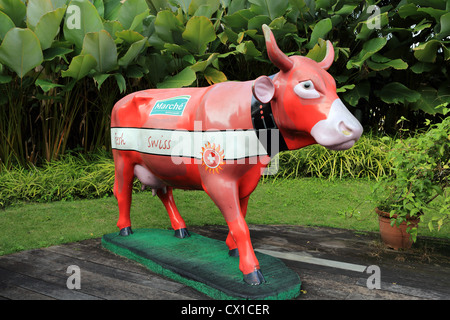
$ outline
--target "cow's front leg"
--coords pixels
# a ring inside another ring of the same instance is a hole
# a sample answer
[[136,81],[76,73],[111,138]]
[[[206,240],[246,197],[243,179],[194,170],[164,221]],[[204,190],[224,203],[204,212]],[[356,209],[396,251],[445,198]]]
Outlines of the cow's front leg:
[[206,190],[212,199],[219,208],[224,216],[229,228],[231,236],[236,244],[239,254],[239,267],[244,276],[244,281],[251,285],[258,285],[265,282],[264,278],[260,270],[260,266],[253,249],[250,238],[250,233],[248,227],[241,210],[238,188],[235,184],[227,182],[221,183],[219,181],[215,181],[216,186]]
[[134,166],[128,158],[123,156],[119,151],[113,150],[115,169],[114,194],[118,202],[119,212],[119,218],[117,224],[120,231],[120,235],[125,236],[132,234],[131,226],[130,211],[132,195],[132,187],[134,176]]

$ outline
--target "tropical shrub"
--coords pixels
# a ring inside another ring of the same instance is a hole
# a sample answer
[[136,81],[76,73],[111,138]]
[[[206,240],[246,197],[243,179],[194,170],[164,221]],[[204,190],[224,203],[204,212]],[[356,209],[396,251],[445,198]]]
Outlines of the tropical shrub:
[[396,140],[388,137],[380,137],[368,135],[363,135],[355,146],[348,150],[342,151],[334,151],[326,149],[318,145],[312,145],[299,150],[283,152],[279,154],[278,164],[274,160],[271,166],[277,166],[277,172],[273,174],[272,179],[285,178],[315,177],[324,178],[330,180],[352,178],[360,178],[378,180],[384,176],[390,176],[392,167],[391,161],[388,155]]
[[[375,189],[374,195],[379,209],[396,217],[392,219],[392,223],[400,224],[408,218],[422,218],[425,211],[431,208],[432,216],[427,227],[432,230],[437,226],[438,230],[450,217],[450,124],[450,117],[446,117],[440,124],[431,125],[427,131],[413,136],[407,139],[397,141],[389,154],[392,162],[392,175],[383,177],[378,183]],[[414,227],[409,230],[415,242],[418,228]],[[444,112],[450,112],[444,105]]]
[[[45,202],[80,199],[99,198],[112,195],[114,182],[114,163],[111,157],[105,153],[90,154],[86,156],[78,154],[74,155],[69,153],[60,157],[60,159],[46,162],[39,167],[33,167],[25,168],[20,166],[11,168],[10,170],[3,170],[0,174],[0,208],[4,207],[20,202]],[[135,191],[139,190],[136,182]]]
[[95,0],[0,0],[0,145],[0,164],[9,167],[14,164],[56,159],[67,150],[91,151],[100,148],[110,149],[109,116],[114,102],[126,94],[140,89],[207,85],[228,80],[246,80],[277,71],[267,58],[261,25],[265,23],[271,27],[282,50],[288,54],[301,54],[320,61],[325,53],[324,39],[332,40],[337,54],[330,73],[336,76],[339,93],[367,129],[395,132],[397,120],[403,115],[410,119],[411,128],[421,125],[425,119],[424,114],[435,115],[434,121],[439,122],[442,114],[441,104],[449,101],[450,88],[447,71],[450,57],[448,46],[450,31],[449,1],[397,0],[393,1],[355,0],[281,0],[273,1],[249,0]]

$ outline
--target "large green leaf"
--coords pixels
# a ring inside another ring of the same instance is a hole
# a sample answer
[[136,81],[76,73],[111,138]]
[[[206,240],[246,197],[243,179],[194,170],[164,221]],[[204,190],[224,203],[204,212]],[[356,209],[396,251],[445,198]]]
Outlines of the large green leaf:
[[439,22],[441,16],[447,13],[447,11],[445,10],[438,9],[427,7],[423,7],[425,8],[418,8],[417,11],[420,12],[424,12],[428,14],[436,20],[436,22]]
[[259,15],[252,18],[248,21],[248,29],[253,29],[260,30],[262,29],[262,25],[265,24],[269,25],[272,21],[268,16],[263,15]]
[[363,47],[359,54],[351,58],[347,63],[347,69],[356,68],[361,68],[362,65],[367,59],[380,50],[385,46],[387,42],[387,38],[374,38],[364,43]]
[[208,18],[212,18],[210,17],[219,9],[220,5],[220,0],[192,0],[189,6],[188,13],[191,16],[204,16]]
[[0,47],[0,62],[7,66],[17,73],[21,79],[24,75],[35,67],[41,64],[43,60],[43,56],[39,40],[33,32],[29,29],[23,29],[15,27],[7,33]]
[[11,82],[12,78],[10,75],[4,75],[0,74],[0,84],[6,84],[10,82]]
[[62,7],[66,7],[66,0],[28,0],[26,12],[26,22],[28,27],[33,30],[36,26],[43,15],[50,12]]
[[77,80],[79,80],[89,74],[92,69],[96,67],[97,63],[95,58],[90,54],[83,55],[79,55],[73,58],[69,66],[68,70],[61,72],[62,77],[71,77]]
[[419,61],[424,62],[434,63],[436,60],[437,53],[442,44],[439,40],[434,39],[429,41],[428,41],[414,48],[414,55]]
[[69,53],[73,52],[73,49],[57,46],[55,46],[48,49],[43,52],[44,56],[44,61],[50,61],[54,59],[55,57],[59,57],[63,59],[67,62],[67,60],[65,56]]
[[97,11],[102,19],[103,17],[104,19],[104,5],[103,0],[91,0],[95,7],[96,7]]
[[167,43],[177,43],[181,41],[181,34],[184,29],[183,25],[177,18],[172,11],[169,10],[159,11],[155,20],[155,32],[159,38],[163,41]]
[[162,83],[158,83],[157,86],[159,88],[180,88],[182,87],[191,85],[196,79],[196,74],[190,67],[186,67],[186,68],[176,75],[171,77],[166,78]]
[[103,24],[101,18],[98,13],[97,10],[93,4],[87,0],[72,0],[67,8],[63,29],[65,39],[73,43],[79,51],[82,48],[85,35],[90,32],[97,32],[103,29]]
[[450,11],[449,13],[443,14],[440,18],[440,31],[438,35],[436,37],[439,39],[443,39],[448,36],[450,35]]
[[376,92],[381,99],[386,103],[391,104],[414,102],[420,99],[421,95],[416,91],[410,89],[398,82],[391,82],[383,87],[382,90]]
[[389,68],[393,68],[399,70],[403,70],[408,68],[408,64],[406,63],[401,59],[396,59],[383,63],[377,63],[370,60],[367,60],[367,66],[371,69],[376,71],[380,71]]
[[9,16],[4,13],[0,11],[0,39],[1,41],[9,30],[15,27],[14,23],[9,17]]
[[318,41],[319,38],[325,39],[325,36],[331,31],[332,27],[332,23],[330,18],[326,18],[326,19],[321,20],[315,25],[310,38],[310,42],[306,45],[306,48],[310,49],[314,47]]
[[41,88],[44,92],[47,92],[54,88],[59,87],[64,87],[64,85],[52,83],[53,82],[43,79],[37,79],[35,82],[35,84]]
[[93,75],[93,79],[95,84],[96,84],[98,90],[100,91],[102,85],[111,75],[112,74],[97,73]]
[[48,12],[53,11],[51,0],[29,0],[27,5],[26,12],[26,22],[28,27],[32,30],[34,30],[34,29],[37,24],[39,20],[44,14]]
[[393,68],[399,70],[403,70],[408,68],[408,64],[401,59],[394,59],[392,60],[388,58],[382,56],[378,54],[374,54],[370,59],[366,60],[367,66],[373,70],[378,71],[385,70],[383,69]]
[[133,24],[137,25],[136,19],[140,19],[140,23],[149,13],[149,8],[145,0],[128,0],[124,2],[119,11],[117,19],[123,25],[124,29],[132,29]]
[[262,55],[260,51],[258,50],[253,42],[253,41],[248,40],[250,41],[245,41],[240,43],[236,48],[236,51],[241,53],[244,54],[244,55],[246,59],[254,57],[257,57]]
[[370,87],[370,83],[366,80],[356,84],[354,88],[351,90],[347,90],[345,91],[347,92],[343,93],[344,100],[350,104],[350,105],[354,107],[358,105],[360,99],[364,99],[369,102]]
[[114,76],[115,79],[120,91],[120,93],[124,93],[126,90],[126,81],[122,74],[119,73],[115,73]]
[[109,20],[116,20],[120,9],[122,5],[121,0],[103,0],[104,8],[104,19]]
[[0,0],[0,11],[5,12],[3,13],[7,14],[17,27],[21,27],[24,25],[24,21],[26,16],[26,6],[23,1],[19,0]]
[[354,29],[359,29],[358,36],[357,34],[356,39],[361,40],[367,40],[373,32],[376,32],[377,30],[381,30],[384,26],[388,24],[389,20],[388,16],[388,12],[387,12],[376,15],[375,17],[372,17],[365,21],[358,23],[357,27]]
[[429,72],[433,70],[436,66],[435,64],[422,62],[419,61],[410,68],[410,70],[417,74],[419,74],[425,72]]
[[399,16],[404,19],[405,18],[418,19],[419,22],[422,18],[427,17],[427,13],[425,11],[419,10],[421,8],[412,3],[407,3],[409,4],[404,4],[399,6],[399,10],[398,11]]
[[131,44],[133,43],[141,40],[144,39],[144,36],[137,32],[132,30],[123,30],[121,31],[117,31],[115,34],[116,37],[126,42],[127,43]]
[[67,8],[63,7],[47,13],[43,15],[37,24],[35,29],[35,33],[39,39],[41,44],[42,50],[44,50],[51,47],[53,41],[55,37],[59,32],[60,28],[60,24],[63,18],[66,9]]
[[[144,67],[144,72],[147,72],[147,77],[150,82],[155,85],[163,80],[168,74],[167,69],[168,65],[167,61],[164,56],[156,53],[151,53],[141,58],[141,61],[145,61],[145,65],[139,64]],[[128,70],[131,68],[127,68],[127,72]]]
[[173,1],[171,0],[147,0],[147,3],[149,7],[150,11],[150,12],[152,15],[156,15],[157,13],[158,12],[164,10],[169,9],[174,6],[172,6]]
[[188,42],[187,46],[193,53],[204,54],[209,43],[216,39],[216,34],[212,22],[208,18],[201,16],[194,16],[187,22],[185,31],[183,32],[182,37]]
[[358,5],[356,4],[345,4],[337,11],[335,11],[335,14],[338,15],[343,16],[347,16],[354,12]]
[[[248,1],[246,0],[234,0],[232,1],[230,0],[230,2],[227,9],[228,10],[228,14],[232,14],[240,10],[246,9],[248,5]],[[221,1],[224,2],[223,0]]]
[[206,68],[216,60],[219,54],[218,53],[214,53],[210,55],[207,60],[203,61],[199,61],[195,63],[191,66],[191,69],[196,72],[204,72]]
[[243,9],[227,15],[222,18],[223,22],[224,20],[225,25],[233,29],[238,32],[243,30],[247,30],[249,20],[256,16],[256,14],[249,9]]
[[104,30],[99,31],[101,32],[94,32],[86,34],[83,44],[83,48],[81,52],[82,55],[91,54],[95,59],[97,63],[96,70],[101,73],[105,73],[114,69],[117,67],[117,49],[114,41],[109,33]]
[[191,55],[191,54],[184,46],[170,43],[166,43],[165,45],[164,43],[164,49],[169,53],[174,53],[181,57],[183,57],[187,55]]
[[289,0],[289,3],[295,8],[296,8],[302,12],[306,12],[306,5],[305,0]]
[[322,9],[323,10],[327,10],[331,9],[331,7],[338,1],[334,0],[315,0],[316,10]]
[[133,60],[141,53],[144,47],[148,46],[147,38],[144,38],[144,39],[134,42],[123,57],[119,59],[118,63],[120,66],[127,67],[131,62]]
[[306,56],[311,59],[315,61],[319,62],[323,60],[326,54],[327,50],[327,45],[326,41],[322,39],[318,39],[318,40],[314,47],[310,50]]
[[251,4],[251,10],[257,15],[265,15],[271,18],[272,20],[276,18],[284,15],[289,4],[289,0],[276,0],[278,1],[270,0],[248,0]]
[[123,31],[124,29],[120,22],[118,21],[105,21],[104,24],[104,30],[108,32],[115,40],[116,38],[116,33],[119,32]]
[[177,5],[181,8],[183,12],[187,14],[188,12],[189,7],[192,0],[171,0],[171,2]]
[[[61,7],[65,6],[69,5],[67,4],[72,0],[51,0],[53,6],[53,10],[54,10]],[[102,0],[104,1],[106,0]]]
[[207,67],[207,68],[204,72],[204,76],[207,81],[210,85],[217,83],[228,81],[226,76],[223,72],[216,69],[212,67]]
[[442,107],[440,110],[435,108],[447,102],[450,102],[450,90],[444,85],[439,91],[434,88],[429,86],[422,87],[417,91],[420,93],[421,97],[412,105],[413,109],[419,109],[429,114],[434,114],[442,112]]

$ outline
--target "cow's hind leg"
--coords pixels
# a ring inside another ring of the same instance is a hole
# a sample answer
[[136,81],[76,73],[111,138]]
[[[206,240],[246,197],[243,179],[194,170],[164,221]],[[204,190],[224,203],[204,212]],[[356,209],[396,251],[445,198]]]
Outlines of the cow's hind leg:
[[219,208],[224,216],[229,228],[231,236],[236,244],[239,254],[239,267],[244,277],[244,281],[251,285],[258,285],[265,282],[264,278],[260,270],[260,266],[253,249],[250,238],[250,233],[247,224],[241,211],[240,201],[238,194],[237,185],[228,182],[228,188],[226,188],[227,183],[225,181],[221,183],[220,179],[216,177],[217,181],[213,181],[209,189],[207,184],[205,189],[214,202]]
[[163,203],[168,213],[171,223],[172,227],[175,231],[175,236],[182,239],[183,238],[189,237],[189,233],[186,227],[185,223],[178,210],[175,204],[171,187],[168,187],[164,189],[158,189],[157,194],[160,199]]
[[[227,237],[226,239],[226,243],[229,249],[229,255],[233,257],[237,257],[239,256],[239,252],[237,246],[237,245],[231,234],[231,232],[229,232]],[[241,213],[244,219],[245,219],[247,211],[249,196],[240,199],[240,203]]]
[[181,217],[175,204],[171,187],[169,187],[148,169],[142,165],[136,165],[134,169],[134,173],[141,182],[143,186],[143,188],[148,187],[152,188],[153,195],[157,195],[164,205],[168,213],[172,226],[175,231],[175,236],[179,238],[184,238],[189,236],[184,220]]

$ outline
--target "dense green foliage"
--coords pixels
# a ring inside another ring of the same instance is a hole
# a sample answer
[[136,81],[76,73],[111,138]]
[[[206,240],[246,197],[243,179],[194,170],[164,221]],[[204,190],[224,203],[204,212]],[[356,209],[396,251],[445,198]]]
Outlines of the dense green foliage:
[[376,1],[372,0],[279,0],[275,1],[243,0],[129,0],[123,3],[119,0],[0,0],[0,159],[0,164],[9,167],[14,164],[56,159],[68,150],[87,151],[110,147],[109,118],[113,104],[125,94],[141,89],[161,87],[201,86],[228,80],[246,80],[277,71],[267,58],[261,26],[264,22],[271,27],[280,46],[288,55],[299,54],[320,60],[325,53],[324,38],[332,41],[338,54],[330,71],[336,78],[340,94],[366,128],[394,132],[396,121],[403,115],[411,120],[411,127],[422,126],[425,112],[439,118],[443,104],[449,101],[449,83],[447,69],[449,64],[450,2],[443,0],[424,1],[418,0]]

